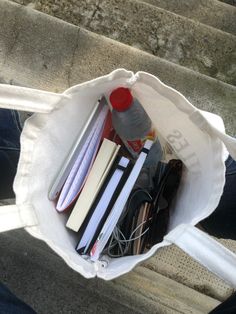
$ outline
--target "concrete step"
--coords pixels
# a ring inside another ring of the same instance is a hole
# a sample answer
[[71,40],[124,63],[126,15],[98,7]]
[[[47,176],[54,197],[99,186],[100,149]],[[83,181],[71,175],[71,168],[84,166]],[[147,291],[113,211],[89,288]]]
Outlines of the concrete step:
[[216,0],[179,0],[142,0],[142,1],[164,9],[186,17],[199,22],[213,27],[232,34],[235,35],[236,33],[236,8],[235,8],[224,3]]
[[[233,293],[233,288],[218,278],[214,274],[207,272],[205,268],[197,262],[191,258],[185,253],[181,251],[181,249],[176,246],[170,246],[164,248],[160,250],[152,257],[143,263],[141,265],[162,275],[170,278],[193,289],[211,297],[218,300],[223,301]],[[236,241],[228,239],[221,239],[213,238],[219,242],[233,252],[236,253]]]
[[[236,88],[232,86],[151,55],[147,53],[77,27],[36,11],[2,0],[0,4],[0,81],[7,83],[58,92],[63,91],[68,87],[105,74],[119,67],[123,67],[133,71],[146,71],[157,76],[164,82],[180,91],[197,107],[220,114],[225,120],[228,132],[235,135],[236,131],[235,119],[236,113],[235,103],[236,95]],[[114,281],[107,283],[96,280],[86,280],[71,270],[47,248],[43,249],[44,244],[19,231],[0,235],[1,254],[0,259],[3,279],[14,291],[37,309],[39,313],[97,313],[128,313],[206,313],[229,295],[232,291],[229,286],[215,277],[209,277],[209,272],[205,270],[204,276],[201,272],[202,284],[192,275],[187,283],[180,273],[180,269],[188,267],[189,261],[186,256],[177,260],[186,261],[174,272],[169,255],[162,260],[161,267],[165,265],[172,269],[169,280],[163,275],[157,274],[158,252],[146,265]],[[197,274],[199,269],[195,266],[190,269]],[[218,283],[222,288],[214,292]],[[198,286],[198,293],[193,287]]]
[[120,314],[133,313],[143,313],[174,314],[185,313],[200,314],[207,313],[218,305],[219,301],[207,296],[146,268],[142,267],[138,267],[132,272],[112,281],[107,282],[96,278],[88,280],[73,271],[41,241],[35,239],[22,230],[0,234],[0,246],[1,254],[0,259],[1,273],[1,277],[6,284],[21,298],[35,309],[38,314],[50,314],[59,313],[63,314],[74,313],[115,313]]
[[202,109],[217,113],[224,118],[227,130],[230,134],[236,134],[235,118],[236,114],[235,102],[236,98],[236,87],[229,85],[170,62],[110,39],[90,32],[33,10],[2,0],[0,4],[0,57],[1,75],[6,82],[50,90],[61,91],[70,86],[110,72],[116,68],[123,67],[135,71],[147,71],[157,76],[165,83],[175,88],[186,96],[193,104]]
[[236,6],[236,0],[220,0],[221,2],[234,6]]
[[57,17],[73,24],[82,26],[89,30],[140,49],[159,57],[194,70],[233,85],[236,85],[236,57],[235,53],[236,49],[236,37],[228,33],[224,32],[157,7],[143,2],[130,0],[97,0],[70,2],[56,2],[53,0],[36,0],[35,8],[43,12]]

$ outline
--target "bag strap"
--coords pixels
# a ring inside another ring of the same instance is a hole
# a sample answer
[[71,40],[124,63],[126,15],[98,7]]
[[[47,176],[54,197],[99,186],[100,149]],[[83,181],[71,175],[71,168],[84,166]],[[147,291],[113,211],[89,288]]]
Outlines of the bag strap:
[[31,206],[23,205],[25,206],[20,208],[16,205],[3,205],[5,206],[0,206],[0,232],[3,232],[19,228],[33,226],[38,224],[37,218],[34,213]]
[[236,160],[236,138],[234,138],[226,134],[218,129],[212,122],[212,118],[211,117],[215,116],[214,114],[210,114],[207,112],[199,110],[194,111],[191,115],[189,115],[190,120],[196,124],[200,129],[207,132],[208,134],[213,135],[217,137],[223,142],[226,147],[226,148],[233,159]]
[[10,85],[4,84],[0,84],[0,108],[11,109],[25,111],[43,113],[49,113],[61,99],[69,99],[69,96],[62,94],[53,93],[29,88]]
[[167,242],[175,244],[179,247],[185,252],[211,271],[219,277],[223,279],[236,288],[236,255],[221,244],[205,233],[197,228],[191,225],[182,224],[175,228],[168,234],[164,238]]
[[215,127],[212,125],[210,125],[211,131],[211,133],[215,135],[223,142],[226,147],[226,148],[233,159],[236,160],[236,138],[234,138],[220,131]]

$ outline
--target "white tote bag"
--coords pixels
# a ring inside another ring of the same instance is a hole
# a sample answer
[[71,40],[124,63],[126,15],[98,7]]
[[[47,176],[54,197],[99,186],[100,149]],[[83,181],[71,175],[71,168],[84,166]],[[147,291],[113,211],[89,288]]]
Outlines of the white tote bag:
[[[37,112],[25,122],[21,138],[21,153],[16,177],[14,183],[14,189],[16,196],[16,205],[0,207],[0,232],[22,227],[33,236],[46,242],[56,253],[62,257],[69,266],[87,278],[96,276],[108,280],[115,278],[131,270],[139,263],[152,256],[161,247],[174,243],[210,270],[236,287],[236,256],[230,251],[198,229],[193,226],[211,214],[217,206],[223,191],[225,180],[225,167],[224,162],[228,151],[235,160],[236,156],[236,140],[224,133],[224,127],[222,119],[215,115],[201,111],[189,103],[180,93],[164,84],[154,76],[144,72],[135,73],[122,69],[118,69],[110,74],[70,88],[62,94],[58,94],[7,85],[0,85],[0,107]],[[81,130],[98,98],[102,95],[108,96],[111,90],[119,86],[125,86],[130,88],[132,92],[140,101],[151,118],[158,131],[162,136],[172,147],[176,154],[183,162],[185,166],[175,203],[171,211],[169,230],[162,243],[156,244],[145,254],[111,259],[103,255],[99,261],[93,263],[82,258],[75,250],[77,240],[76,235],[65,227],[68,213],[59,214],[55,209],[54,203],[48,199],[48,191],[70,148]]]

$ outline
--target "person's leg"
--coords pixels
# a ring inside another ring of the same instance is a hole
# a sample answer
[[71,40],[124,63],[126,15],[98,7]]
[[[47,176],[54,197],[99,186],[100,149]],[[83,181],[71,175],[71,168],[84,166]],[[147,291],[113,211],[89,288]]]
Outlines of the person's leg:
[[235,293],[225,301],[218,306],[209,313],[210,314],[232,314],[236,313],[236,293]]
[[22,301],[15,296],[7,287],[0,283],[0,313],[5,314],[36,314],[36,312],[30,307]]
[[16,111],[4,109],[0,109],[0,175],[1,173],[0,180],[1,180],[0,187],[0,199],[14,198],[13,187],[12,189],[13,182],[15,175],[18,161],[19,157],[20,147],[20,139],[21,127],[18,114]]
[[236,240],[236,162],[229,156],[226,162],[226,181],[223,194],[219,204],[215,211],[207,218],[201,222],[201,225],[207,233],[208,233],[219,238],[233,239]]
[[[21,126],[18,113],[16,111],[4,109],[0,109],[0,177],[0,199],[14,198],[14,194],[12,186],[16,171],[20,150],[20,142]],[[34,314],[37,313],[22,301],[17,298],[7,287],[0,283],[0,313],[7,314]]]
[[[232,239],[236,240],[236,225],[235,227],[236,219],[236,162],[229,156],[226,162],[226,180],[225,184],[224,191],[219,204],[215,211],[211,214],[208,218],[201,222],[201,225],[204,229],[207,232],[211,235],[221,238]],[[233,295],[214,309],[208,314],[231,314],[236,313],[236,294]]]

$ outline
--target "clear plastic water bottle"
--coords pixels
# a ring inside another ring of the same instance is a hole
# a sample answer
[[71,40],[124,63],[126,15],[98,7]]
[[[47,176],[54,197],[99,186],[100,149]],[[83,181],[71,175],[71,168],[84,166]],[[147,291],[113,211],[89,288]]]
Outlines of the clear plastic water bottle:
[[117,133],[133,157],[137,157],[143,146],[146,139],[155,140],[156,137],[155,130],[152,125],[152,121],[138,100],[133,97],[129,89],[124,87],[120,87],[112,91],[110,95],[110,102],[113,109],[112,112],[112,122],[115,129]]

